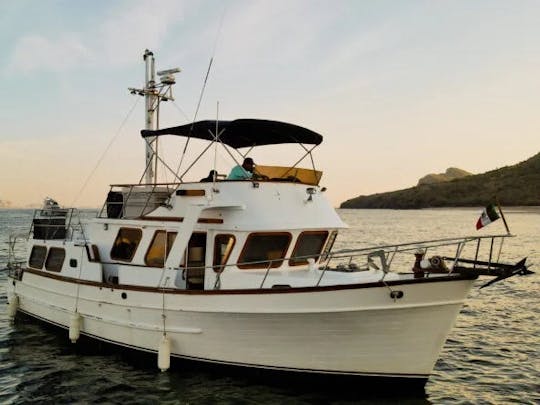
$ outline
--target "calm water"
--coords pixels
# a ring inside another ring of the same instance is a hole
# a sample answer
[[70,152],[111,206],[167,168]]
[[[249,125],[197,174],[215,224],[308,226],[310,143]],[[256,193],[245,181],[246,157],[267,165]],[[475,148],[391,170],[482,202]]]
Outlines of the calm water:
[[[260,381],[248,381],[246,377],[228,376],[222,372],[200,371],[182,368],[182,362],[175,363],[175,369],[166,373],[156,372],[154,357],[135,361],[130,355],[106,348],[79,347],[69,344],[66,333],[53,333],[41,324],[23,320],[10,325],[6,315],[5,273],[0,273],[0,403],[58,402],[69,403],[237,403],[241,404],[280,403],[304,404],[311,403],[395,403],[397,399],[390,399],[383,394],[367,397],[363,396],[361,387],[351,387],[350,393],[330,394],[313,389],[267,385]],[[425,397],[398,397],[400,403],[414,404],[433,403],[437,404],[502,403],[536,404],[540,402],[540,329],[539,324],[540,276],[534,275],[509,279],[482,290],[473,290],[452,331],[427,386]],[[479,210],[466,209],[406,210],[341,210],[340,215],[351,227],[338,236],[337,248],[350,248],[356,246],[409,241],[477,233],[474,229]],[[527,256],[535,271],[540,271],[540,209],[508,209],[507,217],[512,233],[519,235],[505,243],[505,259],[514,260]],[[7,239],[10,232],[27,231],[32,211],[22,210],[0,210],[0,268],[7,259]],[[499,221],[478,233],[503,233],[503,222]]]

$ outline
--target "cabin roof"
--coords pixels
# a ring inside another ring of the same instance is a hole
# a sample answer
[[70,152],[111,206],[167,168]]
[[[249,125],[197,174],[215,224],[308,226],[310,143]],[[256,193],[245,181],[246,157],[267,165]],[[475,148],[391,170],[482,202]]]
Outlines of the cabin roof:
[[[256,119],[237,119],[230,121],[217,121],[218,130],[222,133],[219,137],[219,141],[234,148],[238,148],[277,144],[294,143],[319,145],[323,139],[322,135],[305,128],[292,124],[276,121]],[[211,141],[215,139],[212,133],[215,133],[216,127],[216,120],[204,120],[184,125],[156,130],[142,130],[141,134],[143,138],[165,135],[174,135],[201,139]]]

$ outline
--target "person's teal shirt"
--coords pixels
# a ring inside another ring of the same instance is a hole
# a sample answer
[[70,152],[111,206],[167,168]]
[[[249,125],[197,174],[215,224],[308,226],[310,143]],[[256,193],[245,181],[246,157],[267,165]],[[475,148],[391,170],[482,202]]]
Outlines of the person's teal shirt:
[[252,177],[252,173],[244,169],[241,165],[236,165],[231,171],[227,178],[229,180],[240,180],[251,179]]

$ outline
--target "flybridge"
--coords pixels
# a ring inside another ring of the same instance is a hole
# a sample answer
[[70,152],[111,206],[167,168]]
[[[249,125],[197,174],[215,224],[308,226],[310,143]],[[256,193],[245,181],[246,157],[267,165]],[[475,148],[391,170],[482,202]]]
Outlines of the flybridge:
[[[323,139],[321,135],[309,129],[296,125],[278,121],[257,119],[215,120],[204,120],[174,127],[159,129],[159,105],[161,101],[175,101],[172,92],[172,87],[175,83],[174,74],[179,73],[179,68],[170,69],[157,72],[160,81],[156,83],[155,66],[155,60],[152,52],[146,50],[144,56],[146,67],[145,71],[146,75],[145,87],[141,89],[130,88],[130,93],[145,96],[145,128],[140,132],[146,143],[146,161],[144,174],[145,184],[158,184],[158,162],[162,163],[164,167],[174,175],[178,181],[182,182],[185,175],[210,147],[214,143],[221,144],[236,164],[240,163],[253,147],[258,146],[285,144],[299,144],[306,152],[292,165],[285,167],[267,166],[274,169],[264,176],[282,181],[288,179],[309,184],[319,184],[322,173],[316,170],[312,153],[313,149],[321,143]],[[177,172],[173,170],[158,156],[158,140],[161,135],[175,135],[188,138]],[[205,140],[211,142],[204,150],[184,171],[180,176],[178,173],[190,138]],[[312,169],[303,169],[296,166],[309,155],[311,162]],[[239,148],[250,148],[246,153],[239,152]],[[231,147],[238,153],[236,157],[227,147]],[[306,172],[307,180],[303,180]]]

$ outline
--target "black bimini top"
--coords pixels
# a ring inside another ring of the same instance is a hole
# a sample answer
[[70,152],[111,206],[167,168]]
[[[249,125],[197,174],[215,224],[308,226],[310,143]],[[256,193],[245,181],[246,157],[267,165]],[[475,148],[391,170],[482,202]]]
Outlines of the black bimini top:
[[[231,121],[218,121],[218,129],[221,134],[218,140],[223,143],[234,148],[250,147],[257,146],[290,143],[297,143],[319,145],[323,139],[321,135],[302,127],[287,123],[274,121],[255,119],[239,119]],[[143,138],[165,135],[175,135],[213,141],[214,137],[210,132],[215,133],[216,125],[216,120],[205,120],[189,124],[156,130],[142,130],[141,134]]]

